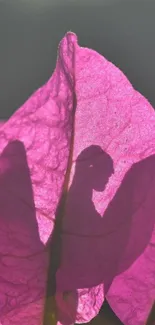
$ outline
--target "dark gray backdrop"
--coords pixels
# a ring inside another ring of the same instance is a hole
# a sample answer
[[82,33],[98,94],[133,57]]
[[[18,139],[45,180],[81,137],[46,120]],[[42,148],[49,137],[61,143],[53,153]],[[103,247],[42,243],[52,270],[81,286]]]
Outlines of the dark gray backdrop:
[[[155,0],[65,0],[0,0],[0,119],[8,118],[38,87],[45,83],[51,75],[55,66],[58,43],[66,32],[70,30],[77,33],[80,45],[89,47],[98,51],[124,71],[136,89],[146,96],[155,108],[155,4]],[[108,315],[108,311],[103,315]],[[115,320],[116,324],[120,324]]]
[[90,47],[98,51],[124,71],[136,89],[146,96],[155,108],[155,36],[155,0],[83,0],[0,0],[0,118],[7,118],[39,87],[49,78],[52,73],[55,66],[57,49],[58,44],[65,33],[69,30],[77,33],[80,45]]

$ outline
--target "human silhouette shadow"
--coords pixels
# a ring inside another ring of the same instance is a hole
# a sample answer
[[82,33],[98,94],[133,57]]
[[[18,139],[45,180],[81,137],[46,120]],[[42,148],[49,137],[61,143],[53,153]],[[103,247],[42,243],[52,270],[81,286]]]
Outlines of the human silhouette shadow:
[[[102,256],[98,256],[98,232],[102,231],[103,221],[100,215],[96,210],[92,198],[93,190],[99,191],[103,192],[110,177],[114,171],[112,158],[98,146],[92,145],[84,150],[78,157],[76,161],[75,174],[67,198],[65,213],[63,220],[62,231],[62,247],[61,266],[57,273],[57,283],[60,283],[64,290],[70,290],[84,287],[87,287],[98,284],[95,279],[98,279],[98,263],[102,264],[100,257]],[[90,276],[94,273],[93,284],[90,280]]]
[[0,156],[0,320],[2,324],[21,325],[27,325],[31,324],[36,325],[40,324],[42,314],[43,298],[44,300],[47,269],[47,261],[48,257],[40,238],[36,218],[32,187],[25,149],[21,141],[13,141],[8,144]]
[[155,155],[147,158],[133,165],[123,178],[122,182],[113,199],[102,217],[96,210],[92,198],[92,190],[103,191],[105,186],[113,172],[113,163],[111,157],[98,146],[91,146],[83,151],[79,156],[76,162],[74,178],[68,194],[65,215],[63,219],[62,232],[62,242],[61,263],[57,275],[58,290],[60,289],[65,291],[69,290],[73,292],[80,288],[89,288],[104,283],[104,294],[106,295],[115,277],[130,267],[135,260],[143,253],[150,240],[152,234],[154,223],[154,219],[155,201],[153,196],[155,183],[154,178]]

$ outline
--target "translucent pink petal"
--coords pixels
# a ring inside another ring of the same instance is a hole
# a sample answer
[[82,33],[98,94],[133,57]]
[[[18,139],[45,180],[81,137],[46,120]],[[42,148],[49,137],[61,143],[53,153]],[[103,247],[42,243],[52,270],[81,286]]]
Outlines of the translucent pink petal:
[[135,90],[121,71],[99,54],[92,50],[80,47],[76,43],[75,68],[75,86],[77,102],[75,122],[74,149],[73,160],[68,197],[65,216],[63,222],[62,251],[62,260],[57,276],[58,304],[61,308],[63,301],[59,293],[69,291],[74,303],[74,307],[77,311],[75,318],[76,322],[87,322],[97,314],[106,296],[114,311],[125,325],[141,325],[145,322],[155,297],[155,218],[154,214],[155,208],[155,178],[154,174],[155,162],[155,112],[147,100]]
[[11,118],[0,127],[0,320],[3,325],[38,325],[42,324],[46,284],[48,260],[44,245],[47,241],[53,229],[56,208],[61,195],[68,159],[73,118],[73,97],[74,93],[73,84],[74,46],[74,42],[72,42],[72,35],[67,35],[60,45],[56,69],[50,80],[36,92],[31,97],[20,109],[15,112]]
[[53,229],[56,208],[61,194],[69,155],[71,134],[73,130],[74,96],[77,102],[75,119],[73,159],[67,203],[62,228],[62,252],[60,268],[57,273],[57,291],[56,295],[59,312],[59,322],[64,325],[68,325],[75,322],[87,322],[97,314],[106,296],[114,311],[125,325],[144,325],[155,296],[155,237],[154,216],[155,206],[154,193],[155,181],[154,176],[155,154],[155,113],[146,99],[135,90],[121,71],[95,51],[79,47],[75,34],[67,33],[59,47],[57,66],[51,79],[40,89],[13,115],[10,120],[0,127],[0,235],[0,320],[3,325],[42,325],[42,317],[44,306],[46,278],[48,260],[44,247]]

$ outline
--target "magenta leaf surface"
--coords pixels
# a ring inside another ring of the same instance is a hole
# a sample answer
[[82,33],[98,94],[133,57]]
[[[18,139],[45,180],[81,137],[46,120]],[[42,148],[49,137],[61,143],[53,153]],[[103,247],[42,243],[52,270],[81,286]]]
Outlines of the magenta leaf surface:
[[73,35],[68,35],[61,43],[59,47],[59,53],[56,68],[52,77],[47,83],[31,96],[29,100],[18,110],[13,115],[7,122],[1,124],[0,133],[0,320],[3,325],[30,325],[28,324],[38,325],[42,324],[46,285],[48,258],[45,245],[54,228],[55,213],[61,194],[68,161],[73,119],[73,97],[74,93],[73,82],[74,46],[69,39]]
[[[135,90],[121,71],[96,52],[78,45],[76,35],[68,32],[60,43],[56,68],[50,80],[41,88],[6,122],[0,126],[0,292],[0,320],[3,325],[42,325],[48,264],[48,256],[45,247],[54,230],[55,214],[62,193],[71,147],[71,137],[74,132],[73,155],[66,206],[63,218],[61,232],[61,259],[56,278],[56,298],[58,310],[58,321],[64,325],[87,322],[97,315],[105,297],[114,311],[125,325],[141,325],[145,323],[155,297],[155,213],[155,179],[154,175],[155,157],[155,112],[147,100]],[[74,101],[76,96],[76,108]]]

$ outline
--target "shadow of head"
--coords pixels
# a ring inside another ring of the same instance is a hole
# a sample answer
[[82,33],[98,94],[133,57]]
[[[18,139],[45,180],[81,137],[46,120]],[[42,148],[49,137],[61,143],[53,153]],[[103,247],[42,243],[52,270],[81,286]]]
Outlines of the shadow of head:
[[78,157],[76,161],[76,165],[74,181],[75,179],[79,182],[82,183],[82,188],[89,189],[93,189],[97,191],[101,191],[102,192],[104,190],[109,178],[114,171],[113,164],[113,162],[111,158],[106,152],[102,150],[100,146],[94,145],[92,145],[82,151]]

